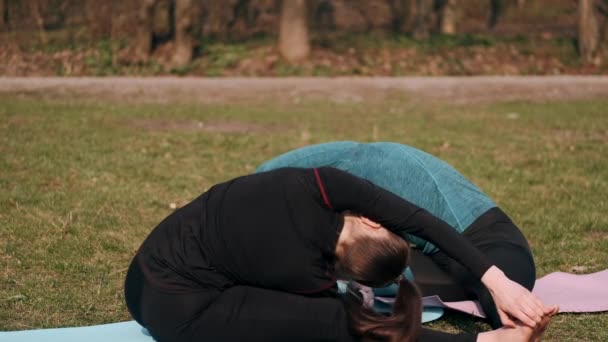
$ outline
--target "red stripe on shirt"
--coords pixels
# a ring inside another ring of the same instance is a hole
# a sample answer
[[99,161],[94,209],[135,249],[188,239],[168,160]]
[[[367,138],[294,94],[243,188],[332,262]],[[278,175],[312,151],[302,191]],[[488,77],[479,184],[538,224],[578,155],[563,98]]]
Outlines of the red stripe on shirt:
[[309,294],[320,293],[335,286],[337,280],[333,279],[331,281],[323,286],[319,289],[309,290],[304,290],[294,291],[295,293],[302,294]]
[[319,188],[320,188],[321,194],[326,205],[331,209],[333,209],[333,208],[330,203],[324,187],[320,177],[320,175],[317,168],[314,168],[314,171]]

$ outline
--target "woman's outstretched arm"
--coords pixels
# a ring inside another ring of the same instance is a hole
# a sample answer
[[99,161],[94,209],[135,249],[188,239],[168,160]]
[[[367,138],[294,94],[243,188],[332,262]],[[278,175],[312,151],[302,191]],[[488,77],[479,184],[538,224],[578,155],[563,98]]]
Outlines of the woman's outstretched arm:
[[381,224],[390,230],[399,234],[406,233],[421,237],[433,243],[451,257],[466,267],[479,279],[486,285],[492,294],[504,324],[512,326],[511,316],[532,327],[541,320],[544,312],[549,312],[552,308],[546,308],[538,298],[520,285],[510,280],[497,267],[492,265],[482,253],[445,222],[410,202],[368,181],[331,167],[314,169],[315,176],[321,193],[321,200],[335,211],[351,210],[363,215]]
[[424,209],[366,180],[337,169],[329,167],[323,167],[314,170],[323,201],[335,211],[354,211],[379,223],[396,234],[403,235],[403,233],[411,234],[429,240],[453,258],[461,263],[479,278],[492,266],[485,256],[444,221],[434,216]]

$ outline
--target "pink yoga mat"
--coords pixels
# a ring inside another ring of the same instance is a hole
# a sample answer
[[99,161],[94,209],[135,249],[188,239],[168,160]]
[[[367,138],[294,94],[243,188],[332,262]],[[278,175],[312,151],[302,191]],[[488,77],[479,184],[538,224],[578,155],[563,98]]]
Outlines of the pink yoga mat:
[[533,293],[537,295],[542,301],[548,305],[557,304],[560,308],[560,312],[593,312],[608,311],[608,269],[594,274],[579,275],[557,272],[546,275],[537,281]]
[[[595,312],[608,311],[608,269],[597,273],[582,275],[578,275],[561,272],[557,272],[549,274],[537,280],[533,292],[536,295],[547,305],[559,305],[561,312]],[[483,318],[485,316],[482,309],[477,301],[444,302],[437,296],[423,297],[423,306],[433,306],[451,309]],[[393,302],[394,298],[380,297],[376,297],[376,299],[387,303]]]

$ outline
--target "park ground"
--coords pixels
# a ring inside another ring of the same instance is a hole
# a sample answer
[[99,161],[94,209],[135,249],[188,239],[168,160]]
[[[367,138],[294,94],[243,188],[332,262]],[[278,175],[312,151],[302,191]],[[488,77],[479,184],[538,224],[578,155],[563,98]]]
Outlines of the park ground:
[[[608,267],[608,157],[608,79],[600,77],[510,78],[487,77],[483,78],[338,78],[280,79],[110,78],[104,79],[0,78],[0,225],[0,330],[8,330],[87,325],[128,320],[121,286],[129,261],[145,236],[162,218],[216,183],[253,171],[261,162],[293,148],[331,140],[396,141],[418,147],[446,160],[475,182],[509,214],[529,238],[536,260],[539,277],[554,271],[591,273]],[[608,314],[558,314],[547,332],[547,341],[608,341]],[[451,314],[430,326],[447,331],[489,330],[489,325],[465,315]]]

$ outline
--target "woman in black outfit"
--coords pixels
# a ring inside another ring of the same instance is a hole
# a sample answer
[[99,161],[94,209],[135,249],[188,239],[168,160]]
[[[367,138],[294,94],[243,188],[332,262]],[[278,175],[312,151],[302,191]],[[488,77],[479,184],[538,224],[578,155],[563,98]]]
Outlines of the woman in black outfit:
[[[502,329],[467,337],[477,341],[527,340],[544,327],[552,311],[522,292],[478,251],[447,225],[424,210],[369,182],[333,168],[305,169],[285,168],[259,174],[244,176],[215,186],[162,221],[144,241],[132,262],[127,275],[125,287],[127,306],[134,319],[147,328],[157,341],[349,341],[355,339],[385,338],[393,340],[440,340],[450,335],[419,328],[419,298],[411,284],[403,282],[395,317],[381,317],[347,300],[346,305],[336,297],[336,278],[352,279],[370,286],[384,285],[398,277],[407,261],[408,246],[393,233],[416,235],[432,242],[465,267],[496,293],[508,292],[497,303],[514,316],[524,313],[540,324],[535,330],[522,325],[514,329]],[[343,214],[347,211],[362,215]]]

